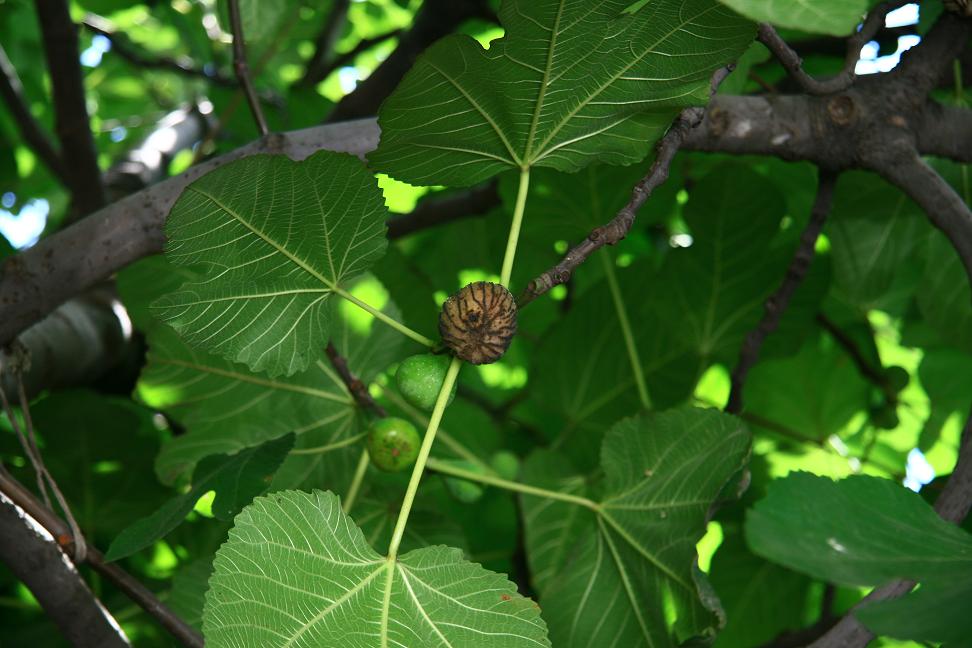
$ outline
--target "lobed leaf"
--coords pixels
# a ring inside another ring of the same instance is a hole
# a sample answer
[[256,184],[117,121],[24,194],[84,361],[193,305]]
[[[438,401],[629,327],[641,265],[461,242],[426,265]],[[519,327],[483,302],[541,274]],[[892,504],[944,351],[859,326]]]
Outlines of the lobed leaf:
[[573,172],[594,161],[625,165],[643,159],[682,107],[707,103],[711,71],[735,59],[753,38],[752,24],[712,0],[654,0],[629,13],[630,0],[504,0],[498,13],[506,35],[485,49],[467,35],[453,35],[438,42],[423,54],[378,112],[383,139],[368,159],[376,169],[413,184],[472,185],[507,169],[545,166]]
[[461,550],[438,546],[410,551],[394,561],[381,556],[368,544],[362,531],[341,511],[339,499],[334,493],[285,491],[259,498],[239,515],[227,541],[217,553],[204,612],[203,629],[207,646],[264,646],[358,648],[381,646],[480,648],[550,647],[536,604],[518,594],[510,581],[462,559]]
[[323,347],[333,328],[328,307],[329,298],[347,281],[365,271],[384,254],[386,210],[382,194],[371,174],[351,155],[321,151],[299,163],[282,156],[259,155],[243,158],[208,173],[188,186],[173,207],[166,224],[166,259],[178,266],[203,266],[198,279],[156,301],[157,315],[176,329],[187,342],[274,377],[302,372],[323,355]]

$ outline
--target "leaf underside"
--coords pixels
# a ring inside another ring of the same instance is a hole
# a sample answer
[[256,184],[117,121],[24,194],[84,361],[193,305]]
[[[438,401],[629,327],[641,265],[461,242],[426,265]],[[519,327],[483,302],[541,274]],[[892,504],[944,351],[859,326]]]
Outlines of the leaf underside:
[[632,3],[628,0],[504,0],[498,16],[507,34],[485,49],[465,35],[449,36],[429,48],[378,112],[383,138],[368,160],[379,170],[412,184],[472,185],[507,169],[545,166],[573,172],[594,161],[626,165],[643,159],[681,107],[707,103],[711,71],[735,59],[753,38],[752,24],[713,0],[654,0],[633,13],[623,13]]

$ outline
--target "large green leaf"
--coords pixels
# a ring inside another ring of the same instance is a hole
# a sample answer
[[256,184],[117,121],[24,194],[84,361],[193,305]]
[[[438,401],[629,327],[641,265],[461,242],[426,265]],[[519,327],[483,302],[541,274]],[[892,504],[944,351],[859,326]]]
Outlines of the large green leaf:
[[188,492],[170,500],[150,515],[137,521],[126,529],[113,541],[106,554],[106,560],[115,560],[128,556],[149,546],[166,535],[182,522],[202,495],[211,490],[216,493],[212,506],[213,515],[221,519],[229,519],[269,486],[271,477],[293,445],[293,435],[287,435],[231,456],[221,455],[212,456],[200,463],[193,476],[192,486]]
[[156,301],[159,316],[175,328],[187,342],[272,376],[291,375],[306,368],[323,355],[323,345],[331,335],[328,301],[347,281],[365,270],[384,253],[386,208],[378,184],[361,163],[350,155],[321,151],[299,163],[282,156],[258,155],[240,159],[206,174],[188,186],[174,206],[166,224],[168,260],[178,266],[201,265],[204,269],[198,280]]
[[857,306],[862,312],[885,305],[882,301],[900,271],[911,268],[907,262],[914,251],[922,245],[929,229],[923,213],[903,194],[874,175],[859,172],[843,175],[839,183],[832,212],[827,224],[826,233],[830,241],[834,275],[834,289],[841,298]]
[[231,454],[293,431],[302,434],[323,427],[337,440],[348,437],[354,415],[354,403],[340,379],[325,360],[319,360],[306,372],[287,378],[272,379],[252,374],[246,367],[189,347],[169,327],[159,326],[149,330],[148,362],[139,380],[138,396],[148,404],[166,411],[189,430],[188,434],[178,436],[164,446],[157,461],[156,470],[163,481],[170,482],[191,471],[196,462],[210,454]]
[[958,255],[946,238],[939,232],[934,232],[928,239],[926,254],[926,262],[923,280],[917,295],[919,308],[927,323],[939,333],[944,341],[972,354],[972,300],[969,284]]
[[972,617],[969,613],[969,604],[972,599],[972,571],[961,572],[946,581],[924,585],[917,591],[897,599],[868,604],[854,610],[854,615],[875,633],[906,640],[943,642],[948,648],[967,648],[972,646]]
[[565,502],[524,495],[523,504],[528,556],[534,571],[543,577],[538,583],[553,642],[562,647],[611,645],[638,646],[673,646],[697,635],[712,635],[719,624],[715,613],[716,604],[696,567],[696,542],[704,535],[708,511],[730,477],[741,469],[748,454],[749,436],[743,423],[717,411],[688,408],[624,419],[606,435],[601,458],[603,488],[584,487],[582,478],[566,476],[549,457],[527,463],[524,480],[575,494],[586,493],[596,502],[592,509]]
[[736,58],[753,38],[752,25],[712,0],[653,0],[634,12],[623,13],[632,3],[628,0],[504,0],[499,13],[506,35],[485,49],[470,37],[461,35],[448,37],[427,49],[379,111],[382,141],[368,159],[378,169],[412,184],[471,185],[507,169],[544,166],[575,172],[593,160],[625,165],[643,158],[680,108],[708,101],[710,72]]
[[755,553],[792,568],[835,583],[859,586],[876,586],[896,578],[920,580],[949,580],[957,573],[972,570],[972,535],[941,519],[920,496],[889,480],[866,476],[852,476],[838,482],[806,473],[795,473],[770,485],[767,496],[747,514],[746,539]]
[[871,3],[867,0],[719,0],[751,19],[806,32],[844,36],[849,35],[860,22]]
[[333,493],[285,491],[258,499],[238,516],[228,541],[217,553],[204,613],[203,627],[207,646],[266,646],[355,648],[369,646],[484,648],[524,648],[550,645],[536,604],[516,593],[514,585],[501,576],[462,559],[461,550],[438,546],[411,551],[392,561],[380,555],[367,543],[364,534],[341,510],[339,499]]

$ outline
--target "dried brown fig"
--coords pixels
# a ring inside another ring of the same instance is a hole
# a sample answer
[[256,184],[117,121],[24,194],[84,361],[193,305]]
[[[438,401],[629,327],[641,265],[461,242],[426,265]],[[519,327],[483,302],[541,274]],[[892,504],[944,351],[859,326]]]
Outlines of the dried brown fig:
[[466,286],[448,298],[444,304],[439,319],[439,330],[445,344],[452,349],[459,358],[476,365],[492,363],[499,359],[507,350],[516,331],[517,319],[517,307],[513,296],[503,285],[487,282],[476,282]]

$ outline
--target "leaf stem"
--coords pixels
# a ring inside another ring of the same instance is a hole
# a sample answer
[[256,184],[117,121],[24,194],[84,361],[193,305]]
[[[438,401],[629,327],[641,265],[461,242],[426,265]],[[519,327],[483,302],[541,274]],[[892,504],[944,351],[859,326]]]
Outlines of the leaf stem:
[[651,408],[651,401],[647,389],[638,351],[626,309],[620,290],[611,254],[608,250],[602,249],[601,257],[613,301],[627,350],[642,407],[647,410]]
[[423,441],[405,495],[390,543],[387,556],[391,563],[396,558],[409,516],[422,475],[425,469],[434,440],[443,415],[449,400],[449,396],[457,378],[462,362],[459,358],[453,358],[435,403]]
[[369,455],[366,447],[361,453],[357,467],[347,494],[342,505],[342,509],[345,514],[349,513],[355,502],[366,474],[369,461]]
[[530,168],[526,167],[521,170],[518,192],[512,221],[501,273],[501,285],[508,287],[510,282],[514,260],[524,213],[529,184]]
[[362,433],[343,440],[320,446],[308,448],[300,448],[291,450],[289,454],[294,455],[301,455],[322,454],[355,444],[368,435],[366,433]]
[[422,335],[405,325],[356,297],[349,292],[339,287],[334,287],[334,292],[345,299],[358,306],[375,317],[408,337],[425,346],[432,348],[436,346],[434,341]]
[[459,478],[482,483],[513,491],[535,496],[567,502],[585,507],[594,511],[600,511],[600,506],[591,499],[529,485],[463,469],[454,466],[445,461],[430,458],[426,464],[431,470]]

